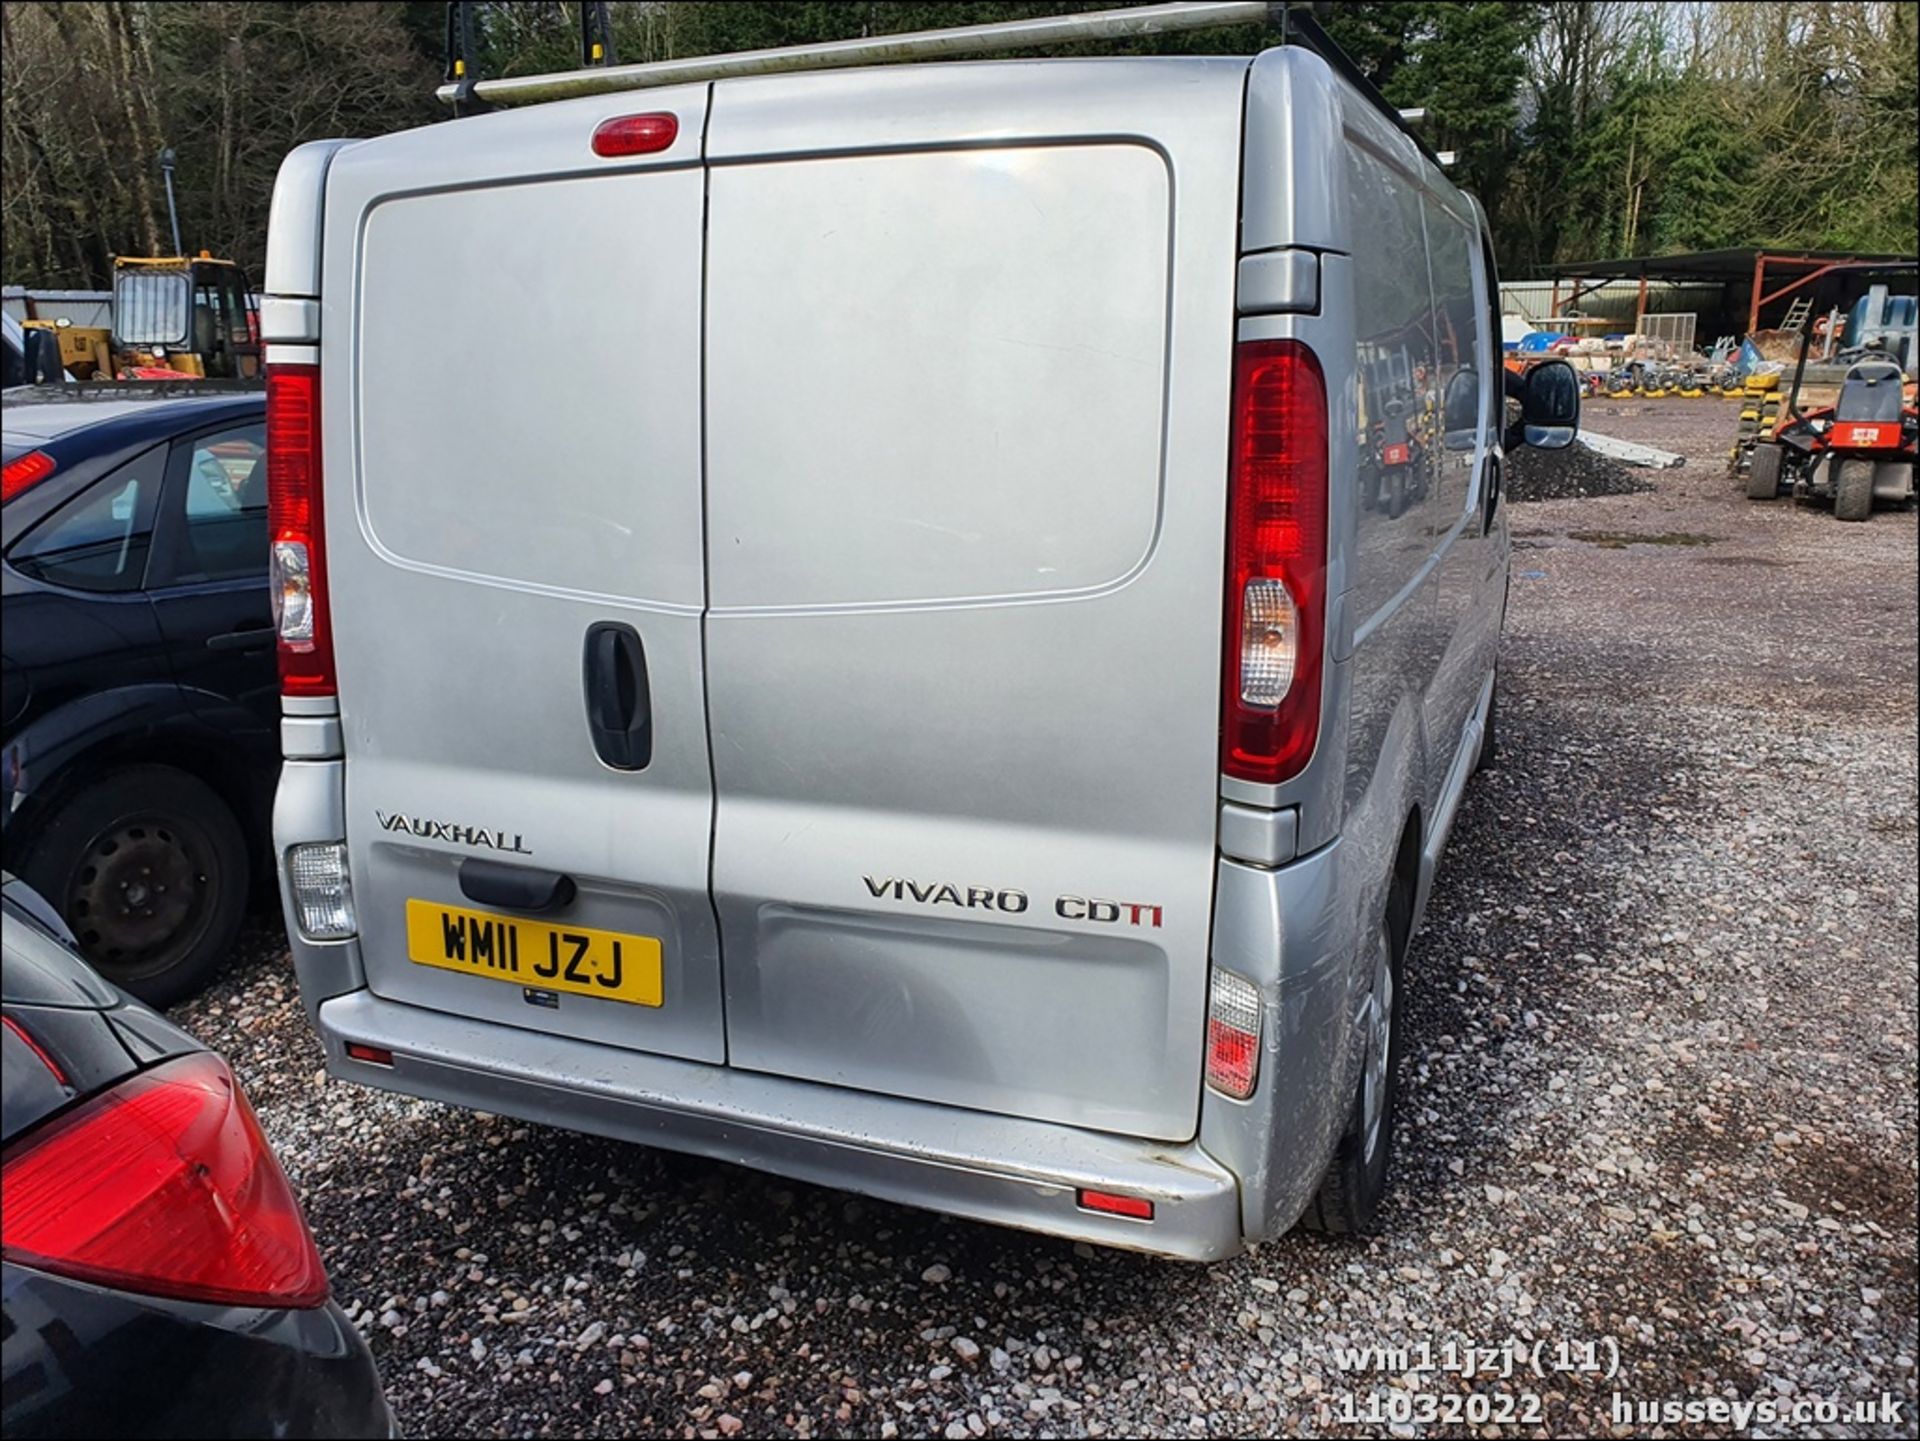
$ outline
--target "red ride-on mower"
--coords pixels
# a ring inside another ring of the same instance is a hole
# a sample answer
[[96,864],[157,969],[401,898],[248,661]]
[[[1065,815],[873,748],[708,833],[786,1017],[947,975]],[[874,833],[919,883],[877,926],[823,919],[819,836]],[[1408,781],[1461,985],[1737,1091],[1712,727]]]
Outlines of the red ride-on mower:
[[1747,488],[1749,498],[1769,500],[1786,490],[1799,499],[1831,498],[1837,520],[1867,521],[1876,500],[1898,505],[1915,498],[1915,454],[1920,445],[1920,414],[1900,367],[1886,358],[1862,358],[1850,367],[1835,405],[1802,411],[1797,408],[1799,369],[1787,407],[1772,437],[1755,444]]

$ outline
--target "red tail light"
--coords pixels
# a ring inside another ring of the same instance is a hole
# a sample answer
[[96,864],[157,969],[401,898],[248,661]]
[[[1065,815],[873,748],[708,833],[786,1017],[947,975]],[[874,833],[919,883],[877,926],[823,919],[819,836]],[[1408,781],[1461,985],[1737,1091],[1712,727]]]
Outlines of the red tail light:
[[336,689],[327,600],[322,497],[319,366],[303,364],[273,364],[267,372],[267,447],[270,547],[270,585],[278,637],[279,664],[283,694],[304,696],[332,696]]
[[1298,774],[1311,758],[1318,737],[1326,611],[1328,420],[1325,378],[1311,350],[1294,339],[1241,342],[1236,351],[1229,482],[1229,525],[1222,765],[1228,776],[1274,784]]
[[5,464],[0,471],[0,502],[8,501],[55,473],[58,464],[46,452],[37,450],[25,454]]
[[329,1294],[324,1267],[293,1193],[232,1073],[218,1056],[198,1052],[148,1070],[76,1108],[7,1152],[1,1174],[0,1242],[8,1262],[122,1290],[211,1303],[292,1308],[321,1306]]

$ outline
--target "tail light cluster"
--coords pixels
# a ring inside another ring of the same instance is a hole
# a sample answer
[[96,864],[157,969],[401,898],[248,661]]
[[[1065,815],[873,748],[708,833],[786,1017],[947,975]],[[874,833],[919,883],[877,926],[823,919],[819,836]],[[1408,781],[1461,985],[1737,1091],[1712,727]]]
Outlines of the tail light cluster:
[[270,548],[270,587],[277,632],[282,694],[300,696],[333,696],[336,689],[327,597],[322,506],[319,366],[306,364],[272,364],[267,367],[267,448]]
[[1296,340],[1243,341],[1236,352],[1231,435],[1222,761],[1225,774],[1245,780],[1273,784],[1299,774],[1312,756],[1318,737],[1326,611],[1328,444],[1327,393],[1322,369],[1310,349]]
[[9,501],[55,473],[58,464],[44,451],[35,450],[8,461],[0,471],[0,502]]
[[346,846],[340,842],[320,842],[295,845],[285,851],[286,873],[302,936],[312,940],[332,941],[350,938],[358,932]]
[[4,1160],[0,1239],[8,1262],[134,1293],[221,1304],[299,1308],[321,1306],[329,1294],[325,1269],[290,1186],[271,1152],[250,1107],[225,1062],[211,1053],[196,1053],[161,1064],[81,1104],[10,1150]]
[[1258,1081],[1261,1006],[1258,990],[1244,978],[1215,966],[1211,971],[1207,1025],[1206,1078],[1209,1087],[1237,1100],[1251,1095]]

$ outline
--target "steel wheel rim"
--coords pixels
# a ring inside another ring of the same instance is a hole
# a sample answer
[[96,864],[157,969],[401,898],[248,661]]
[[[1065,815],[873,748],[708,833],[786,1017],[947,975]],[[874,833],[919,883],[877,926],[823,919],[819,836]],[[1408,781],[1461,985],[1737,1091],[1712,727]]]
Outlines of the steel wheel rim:
[[1384,926],[1375,934],[1375,962],[1373,984],[1367,1005],[1366,1022],[1367,1053],[1363,1073],[1363,1160],[1371,1162],[1381,1142],[1389,1093],[1393,1007],[1396,999],[1390,948]]
[[149,815],[124,819],[95,836],[72,871],[65,911],[88,959],[113,978],[144,977],[169,968],[185,955],[205,930],[218,887],[210,863],[211,848],[197,830],[173,818]]

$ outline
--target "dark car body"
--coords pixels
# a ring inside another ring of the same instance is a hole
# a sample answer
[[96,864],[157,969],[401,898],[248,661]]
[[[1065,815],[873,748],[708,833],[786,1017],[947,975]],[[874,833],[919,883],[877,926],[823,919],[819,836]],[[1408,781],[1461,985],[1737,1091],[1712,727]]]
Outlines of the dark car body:
[[[0,1271],[0,1414],[6,1436],[358,1436],[391,1434],[392,1424],[371,1355],[354,1326],[331,1299],[302,1307],[207,1303],[94,1283],[18,1262],[10,1240]],[[205,1051],[192,1037],[99,978],[55,930],[61,923],[38,897],[10,878],[4,890],[4,991],[0,993],[3,1129],[9,1194],[17,1160],[64,1119],[132,1078]]]
[[[9,466],[36,452],[52,461],[53,471],[7,499],[0,513],[0,825],[10,870],[26,875],[73,924],[91,961],[144,998],[165,1004],[193,987],[151,985],[91,929],[56,861],[40,853],[58,817],[77,792],[109,775],[167,767],[210,791],[238,829],[245,855],[206,939],[230,938],[234,896],[254,889],[269,848],[270,806],[279,763],[277,687],[267,577],[263,393],[259,391],[155,386],[30,388],[9,393],[0,409],[0,437]],[[71,853],[89,838],[60,836],[57,844]],[[198,985],[210,968],[203,954],[192,980]]]

